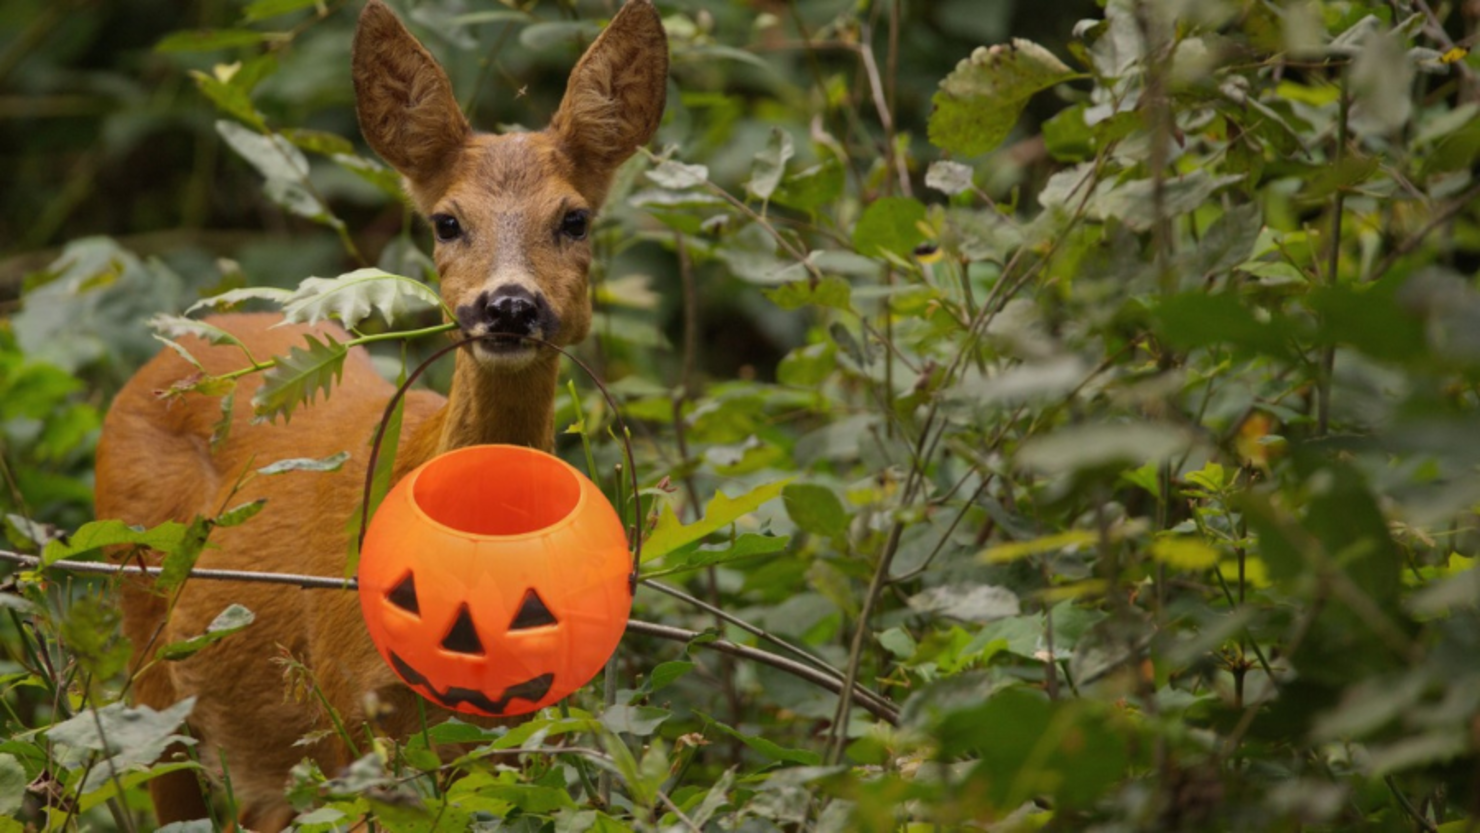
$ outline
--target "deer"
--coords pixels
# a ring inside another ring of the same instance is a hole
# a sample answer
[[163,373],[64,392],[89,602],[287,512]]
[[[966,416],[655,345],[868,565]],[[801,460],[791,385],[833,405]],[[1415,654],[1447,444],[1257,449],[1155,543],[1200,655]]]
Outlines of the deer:
[[[431,226],[442,301],[457,325],[453,338],[479,340],[456,354],[449,393],[414,390],[406,399],[393,481],[438,454],[472,444],[507,443],[551,451],[560,357],[537,342],[569,346],[584,340],[592,320],[590,227],[621,165],[652,138],[663,116],[667,85],[669,45],[652,0],[627,0],[575,64],[551,122],[540,132],[481,133],[470,126],[439,63],[381,0],[368,0],[360,15],[351,53],[357,115],[365,140],[401,177],[410,202]],[[240,827],[275,832],[295,816],[283,795],[293,767],[307,757],[332,775],[353,761],[350,746],[329,729],[329,713],[312,698],[290,697],[279,657],[283,652],[305,665],[326,702],[348,728],[372,725],[391,737],[407,737],[422,728],[416,694],[399,681],[374,650],[353,593],[243,583],[186,582],[173,599],[156,593],[146,578],[120,581],[122,630],[134,647],[131,700],[156,710],[195,697],[187,725],[201,763],[215,781],[229,775]],[[289,421],[254,424],[249,401],[258,382],[247,376],[239,383],[227,439],[212,449],[213,426],[222,418],[219,399],[196,394],[166,400],[157,393],[200,371],[169,349],[150,360],[125,384],[105,418],[96,461],[96,516],[146,526],[219,514],[225,501],[266,500],[263,510],[247,524],[215,530],[197,566],[327,576],[344,575],[351,518],[360,501],[369,441],[394,390],[357,347],[328,397],[297,411]],[[256,356],[283,355],[310,334],[348,337],[333,324],[286,325],[272,313],[232,313],[207,319],[240,339]],[[208,817],[207,797],[193,770],[177,770],[149,781],[159,824]],[[153,662],[156,647],[198,634],[232,602],[254,611],[254,624],[182,662]],[[296,472],[241,481],[247,470],[278,459],[327,456],[346,449],[352,458],[335,473]],[[210,375],[243,366],[241,350],[188,338],[181,341]]]

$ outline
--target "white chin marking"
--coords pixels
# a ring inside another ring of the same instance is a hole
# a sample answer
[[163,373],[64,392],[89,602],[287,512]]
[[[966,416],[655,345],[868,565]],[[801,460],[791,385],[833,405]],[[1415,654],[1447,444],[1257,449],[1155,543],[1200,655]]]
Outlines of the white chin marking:
[[533,344],[525,343],[516,345],[506,342],[496,342],[492,344],[480,341],[474,344],[471,348],[473,355],[484,368],[491,370],[515,370],[523,368],[532,362],[536,355],[537,349]]

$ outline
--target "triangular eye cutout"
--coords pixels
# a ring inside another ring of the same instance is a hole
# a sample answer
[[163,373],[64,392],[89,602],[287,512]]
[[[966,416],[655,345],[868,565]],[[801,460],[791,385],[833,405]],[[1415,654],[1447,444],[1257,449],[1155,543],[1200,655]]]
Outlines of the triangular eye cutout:
[[484,648],[473,624],[467,604],[463,604],[453,625],[441,644],[447,650],[459,653],[477,655],[484,655]]
[[419,615],[419,604],[415,588],[414,575],[409,573],[388,592],[386,598],[392,604],[413,614]]
[[510,626],[510,630],[528,629],[556,624],[559,622],[533,588],[527,590],[523,598],[519,609]]

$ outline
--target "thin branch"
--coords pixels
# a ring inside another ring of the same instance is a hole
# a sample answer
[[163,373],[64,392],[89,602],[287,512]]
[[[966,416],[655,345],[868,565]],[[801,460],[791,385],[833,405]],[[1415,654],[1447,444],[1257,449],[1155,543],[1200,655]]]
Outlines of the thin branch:
[[[844,690],[841,681],[826,673],[776,654],[720,639],[694,643],[728,655],[761,663],[791,674],[836,694]],[[204,569],[196,568],[189,573],[191,579],[285,584],[307,589],[358,590],[355,579],[280,573]],[[40,557],[0,550],[0,562],[9,562],[33,569],[46,568],[86,574],[159,576],[163,569],[159,567],[59,560],[43,566]],[[705,635],[701,632],[635,620],[628,621],[629,632],[683,642],[691,642]],[[885,699],[871,692],[860,697],[855,690],[858,703],[877,717],[892,724],[898,724],[898,710]]]

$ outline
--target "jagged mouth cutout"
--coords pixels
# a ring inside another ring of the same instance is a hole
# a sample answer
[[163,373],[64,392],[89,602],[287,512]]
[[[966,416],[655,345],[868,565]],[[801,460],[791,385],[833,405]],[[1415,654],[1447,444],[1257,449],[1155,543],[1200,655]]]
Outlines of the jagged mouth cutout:
[[[546,673],[507,687],[500,698],[495,700],[486,692],[476,689],[452,686],[443,691],[434,687],[428,677],[392,650],[389,657],[392,665],[407,683],[415,687],[425,696],[446,708],[456,709],[465,704],[490,716],[503,716],[515,698],[537,703],[547,695],[554,682],[555,674]],[[441,649],[450,653],[485,658],[486,651],[475,625],[468,605],[463,603],[447,632],[440,642]],[[534,588],[528,588],[508,628],[510,632],[533,629],[558,627],[560,622]],[[385,593],[386,603],[421,619],[421,606],[416,589],[414,573],[409,571]]]

